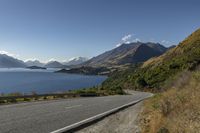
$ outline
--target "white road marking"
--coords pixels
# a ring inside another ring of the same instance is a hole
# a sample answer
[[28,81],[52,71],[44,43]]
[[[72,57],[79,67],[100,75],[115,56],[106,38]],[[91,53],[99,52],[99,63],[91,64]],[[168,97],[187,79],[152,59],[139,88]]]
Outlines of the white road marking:
[[65,109],[69,109],[79,107],[83,105],[73,105],[75,106],[71,106],[65,107]]

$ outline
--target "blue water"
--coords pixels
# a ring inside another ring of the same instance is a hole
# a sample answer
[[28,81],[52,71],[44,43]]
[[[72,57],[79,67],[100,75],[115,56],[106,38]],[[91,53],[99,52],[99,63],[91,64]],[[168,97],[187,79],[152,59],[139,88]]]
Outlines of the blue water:
[[12,93],[17,92],[24,93],[28,94],[34,91],[38,93],[39,94],[50,93],[63,92],[67,90],[79,89],[89,87],[95,86],[100,84],[108,77],[104,76],[91,76],[74,74],[58,73],[54,73],[54,69],[43,70],[39,70],[19,69],[2,69],[1,67],[0,72],[0,93]]

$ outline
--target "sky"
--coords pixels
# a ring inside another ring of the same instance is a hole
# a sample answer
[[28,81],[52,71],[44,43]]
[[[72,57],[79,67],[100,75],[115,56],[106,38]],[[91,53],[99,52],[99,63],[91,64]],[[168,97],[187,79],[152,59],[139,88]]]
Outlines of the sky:
[[51,60],[65,61],[71,58],[81,56],[90,58],[106,51],[114,48],[124,42],[140,41],[145,42],[159,42],[166,46],[177,44],[194,31],[200,27],[200,0],[0,0],[0,53],[6,53],[23,60],[33,59],[37,59],[44,62]]

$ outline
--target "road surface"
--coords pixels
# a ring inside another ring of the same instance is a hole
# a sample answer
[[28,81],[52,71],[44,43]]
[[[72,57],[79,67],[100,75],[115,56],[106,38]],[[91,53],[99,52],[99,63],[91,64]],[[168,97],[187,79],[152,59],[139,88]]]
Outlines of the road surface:
[[135,94],[131,95],[116,96],[98,97],[83,98],[69,99],[57,100],[37,102],[22,103],[20,104],[4,105],[0,106],[0,133],[47,133],[55,131],[62,128],[73,124],[94,116],[105,112],[123,105],[134,101],[144,99],[152,94],[147,93],[143,93],[137,92]]

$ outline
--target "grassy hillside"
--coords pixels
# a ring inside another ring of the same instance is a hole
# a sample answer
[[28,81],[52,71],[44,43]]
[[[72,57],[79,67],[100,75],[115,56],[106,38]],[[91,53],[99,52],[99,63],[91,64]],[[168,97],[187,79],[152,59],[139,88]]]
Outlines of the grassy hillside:
[[162,93],[157,94],[152,98],[146,101],[145,100],[144,106],[143,113],[142,111],[140,122],[142,129],[142,133],[196,133],[200,131],[200,123],[199,125],[200,117],[200,81],[199,83],[200,75],[200,71],[198,70],[194,72],[184,72],[180,74],[179,73],[178,79],[174,81],[174,85],[173,85],[166,91]]
[[143,90],[147,89],[153,91],[161,91],[166,82],[168,82],[177,74],[183,71],[184,70],[194,70],[199,63],[200,65],[200,29],[199,29],[193,33],[176,47],[171,49],[161,56],[154,58],[151,59],[146,62],[140,67],[136,69],[132,70],[132,73],[128,70],[122,74],[121,73],[111,76],[108,80],[104,82],[103,87],[109,88],[109,86],[113,88],[116,87],[126,88],[127,90],[127,84],[129,88],[130,89]]

